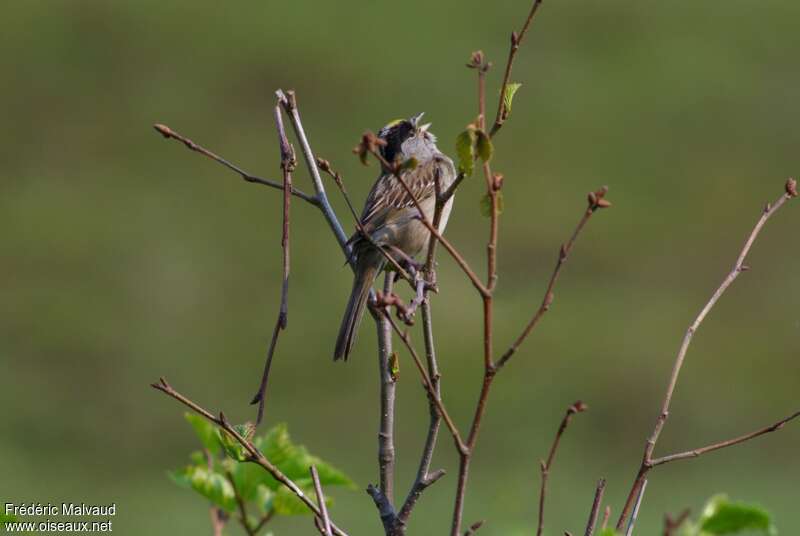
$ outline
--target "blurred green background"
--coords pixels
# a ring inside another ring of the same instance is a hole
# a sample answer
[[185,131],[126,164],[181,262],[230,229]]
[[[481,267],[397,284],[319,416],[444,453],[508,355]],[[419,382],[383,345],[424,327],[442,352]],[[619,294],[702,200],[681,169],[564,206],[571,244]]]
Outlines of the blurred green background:
[[[519,28],[530,4],[526,0],[366,2],[34,1],[6,3],[0,23],[0,162],[0,278],[0,403],[3,409],[1,498],[14,501],[118,503],[115,531],[122,534],[210,534],[204,501],[170,483],[164,471],[182,464],[197,443],[177,404],[147,387],[161,375],[199,402],[240,422],[254,415],[247,403],[257,384],[279,297],[280,203],[278,192],[254,185],[156,135],[151,123],[162,122],[261,175],[278,178],[278,154],[271,114],[275,88],[295,88],[313,148],[341,171],[358,205],[375,177],[376,167],[363,168],[350,152],[362,131],[423,110],[448,153],[457,134],[475,115],[474,74],[463,67],[471,51],[481,48],[494,63],[489,94],[496,93],[511,28]],[[494,168],[506,175],[499,258],[498,347],[511,341],[538,303],[557,251],[581,214],[586,191],[608,183],[614,207],[591,221],[563,275],[553,310],[496,383],[471,474],[464,521],[487,519],[482,535],[524,534],[534,527],[539,468],[566,405],[582,398],[592,409],[576,419],[562,444],[551,477],[546,533],[582,532],[597,478],[609,478],[607,495],[616,515],[634,475],[684,329],[726,273],[764,203],[780,195],[785,179],[798,171],[800,4],[787,0],[746,1],[563,0],[546,2],[519,55],[512,79],[522,82],[511,119],[498,137]],[[755,429],[798,409],[800,302],[799,207],[790,205],[771,221],[751,254],[752,271],[740,279],[703,326],[690,352],[657,453],[687,449]],[[295,202],[289,328],[279,342],[267,409],[267,423],[288,421],[294,438],[350,474],[363,487],[376,480],[377,374],[370,323],[365,321],[352,361],[333,364],[329,357],[352,278],[318,211]],[[783,534],[799,533],[800,426],[737,447],[654,471],[641,514],[638,534],[657,534],[664,513],[696,508],[715,491],[768,506]],[[440,257],[440,293],[433,302],[446,402],[462,427],[471,415],[481,376],[479,301],[450,258]],[[402,353],[397,432],[399,495],[412,480],[427,420],[426,401],[410,362]],[[423,497],[412,521],[410,534],[445,534],[449,521],[456,474],[452,444],[444,431],[434,464],[450,472]],[[482,269],[487,221],[479,214],[482,180],[476,174],[460,191],[447,235]],[[380,533],[379,519],[367,494],[335,489],[334,518],[355,535]],[[275,521],[275,534],[313,534],[310,517]],[[330,195],[349,231],[345,208],[334,188]],[[294,180],[309,191],[309,179],[301,168]]]

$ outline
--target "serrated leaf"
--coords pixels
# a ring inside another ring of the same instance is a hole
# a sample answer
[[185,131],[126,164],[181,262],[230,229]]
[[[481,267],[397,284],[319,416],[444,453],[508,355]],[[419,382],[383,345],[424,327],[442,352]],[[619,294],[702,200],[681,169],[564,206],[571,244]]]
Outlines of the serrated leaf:
[[177,484],[184,487],[188,487],[192,489],[205,497],[213,503],[229,512],[235,511],[236,505],[236,501],[233,487],[229,481],[221,474],[201,466],[188,466],[183,469],[168,473],[172,480]]
[[[275,513],[281,515],[305,515],[313,513],[292,491],[282,485],[275,493],[272,503]],[[309,496],[314,493],[313,488],[302,489],[304,493]],[[329,502],[326,497],[326,504]]]
[[[491,196],[487,193],[481,198],[480,203],[480,210],[481,214],[485,217],[491,217],[492,205]],[[497,199],[497,212],[499,216],[503,211],[504,205],[503,196],[501,191],[496,191],[495,195]]]
[[714,535],[723,535],[734,534],[744,531],[757,531],[769,535],[775,534],[775,529],[771,522],[769,513],[760,506],[743,503],[736,503],[729,501],[724,495],[719,495],[712,498],[705,507],[700,522],[701,531]]
[[188,412],[184,414],[185,419],[190,423],[201,442],[201,444],[213,454],[219,453],[220,445],[217,439],[216,429],[217,427],[206,419],[196,414]]
[[475,150],[477,154],[484,162],[488,162],[491,158],[493,154],[493,145],[491,140],[487,134],[482,130],[477,130],[475,133],[476,138],[475,143]]
[[[267,432],[265,436],[256,439],[255,443],[265,456],[285,474],[299,484],[305,480],[310,481],[309,469],[313,464],[317,468],[322,486],[340,485],[355,489],[355,483],[339,470],[317,457],[310,454],[304,446],[292,444],[286,424],[278,424]],[[278,489],[278,483],[271,476],[262,482],[274,490]]]
[[[222,429],[218,429],[217,434],[218,442],[222,447],[225,453],[231,458],[237,461],[242,462],[247,460],[247,451],[231,434]],[[243,425],[237,425],[233,427],[237,432],[244,437],[245,430]]]
[[467,128],[456,138],[456,153],[458,161],[458,170],[466,176],[470,176],[474,170],[475,144],[476,135],[474,128]]
[[512,106],[513,100],[515,94],[522,85],[521,83],[508,83],[505,89],[503,97],[504,109],[504,113],[506,117],[510,114]]

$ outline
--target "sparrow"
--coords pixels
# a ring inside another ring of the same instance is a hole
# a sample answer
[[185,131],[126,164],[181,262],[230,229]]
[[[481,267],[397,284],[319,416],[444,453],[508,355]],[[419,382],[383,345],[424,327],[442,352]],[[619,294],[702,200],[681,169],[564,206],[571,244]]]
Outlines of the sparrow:
[[[358,229],[349,239],[354,267],[354,281],[335,345],[334,360],[347,359],[352,349],[373,283],[385,266],[386,258],[375,246],[381,247],[394,258],[413,259],[429,242],[430,232],[419,217],[419,212],[412,198],[391,170],[384,163],[406,162],[413,158],[417,163],[398,172],[420,203],[424,217],[432,223],[436,202],[436,180],[444,192],[456,178],[456,170],[452,160],[438,149],[435,136],[429,131],[430,123],[420,125],[421,113],[408,119],[392,121],[378,132],[378,138],[384,142],[378,148],[385,162],[381,162],[381,173],[370,190],[359,220],[363,231],[372,239],[367,239]],[[443,206],[438,231],[443,234],[453,205],[454,195]]]

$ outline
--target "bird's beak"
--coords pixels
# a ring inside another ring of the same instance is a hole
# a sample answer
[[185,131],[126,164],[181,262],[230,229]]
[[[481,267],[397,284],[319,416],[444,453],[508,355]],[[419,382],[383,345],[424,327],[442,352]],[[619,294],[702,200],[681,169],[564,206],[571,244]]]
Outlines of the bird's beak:
[[418,128],[418,124],[420,119],[424,116],[424,111],[413,116],[409,119],[409,122],[416,128]]
[[422,125],[417,128],[417,130],[423,132],[427,132],[430,127],[432,123],[427,123],[423,125]]

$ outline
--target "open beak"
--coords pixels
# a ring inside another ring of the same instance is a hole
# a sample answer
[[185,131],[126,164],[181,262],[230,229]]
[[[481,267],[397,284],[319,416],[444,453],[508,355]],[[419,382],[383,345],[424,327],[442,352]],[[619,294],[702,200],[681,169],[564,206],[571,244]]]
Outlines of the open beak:
[[409,119],[409,122],[415,127],[413,128],[418,128],[419,120],[423,117],[424,113],[424,111],[413,116]]

